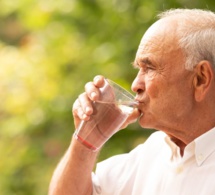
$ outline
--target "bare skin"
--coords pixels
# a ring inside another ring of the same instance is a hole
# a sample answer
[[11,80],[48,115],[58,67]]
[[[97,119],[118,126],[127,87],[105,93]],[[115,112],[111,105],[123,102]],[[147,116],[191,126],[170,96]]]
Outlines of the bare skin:
[[[132,85],[132,89],[136,94],[136,99],[141,103],[138,111],[136,110],[130,118],[126,122],[123,127],[133,122],[139,117],[139,123],[144,128],[151,128],[163,131],[170,136],[173,141],[180,147],[182,156],[186,145],[210,129],[215,126],[215,102],[213,98],[215,95],[215,83],[214,72],[209,61],[200,61],[195,67],[193,71],[186,70],[184,66],[185,61],[184,54],[178,46],[177,37],[177,32],[178,24],[175,20],[169,19],[161,19],[149,28],[149,29],[143,37],[137,52],[134,65],[138,69],[138,73]],[[49,195],[67,195],[71,194],[88,195],[92,195],[92,188],[91,173],[97,158],[98,152],[93,152],[85,147],[76,140],[72,139],[69,149],[59,164],[53,176],[50,186]],[[92,101],[98,100],[99,94],[99,88],[103,86],[104,78],[98,75],[93,81],[86,84],[85,89],[85,93],[81,94],[74,104],[73,111],[75,125],[76,129],[81,120],[88,120],[93,112]]]

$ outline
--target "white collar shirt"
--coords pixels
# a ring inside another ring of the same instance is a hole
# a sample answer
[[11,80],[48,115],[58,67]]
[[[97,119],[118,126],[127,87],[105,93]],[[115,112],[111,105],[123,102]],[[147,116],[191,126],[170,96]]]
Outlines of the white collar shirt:
[[128,154],[123,154],[114,156],[102,162],[97,164],[96,172],[92,174],[92,177],[94,189],[94,195],[192,195],[215,195],[215,127],[209,131],[196,139],[188,145],[185,148],[183,157],[181,157],[179,147],[174,143],[170,139],[165,133],[159,131],[152,134],[146,141],[146,142],[138,146]]

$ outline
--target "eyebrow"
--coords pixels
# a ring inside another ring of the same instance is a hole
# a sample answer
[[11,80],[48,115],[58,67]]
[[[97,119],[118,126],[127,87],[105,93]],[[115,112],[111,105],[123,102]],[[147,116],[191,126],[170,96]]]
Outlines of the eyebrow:
[[134,61],[131,63],[134,68],[138,68],[139,66],[139,64],[135,61]]
[[[147,57],[145,57],[139,60],[139,61],[144,64],[148,65],[152,65],[153,64],[151,60]],[[132,64],[134,68],[138,68],[140,66],[138,62],[135,60],[136,61],[132,62]]]

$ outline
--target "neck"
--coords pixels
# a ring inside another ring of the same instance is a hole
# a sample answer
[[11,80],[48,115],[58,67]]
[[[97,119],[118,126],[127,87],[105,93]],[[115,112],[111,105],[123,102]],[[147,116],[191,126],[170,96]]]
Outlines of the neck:
[[186,146],[186,144],[180,140],[174,137],[172,137],[170,136],[171,141],[173,141],[180,149],[180,155],[183,156],[184,154],[184,150]]
[[[175,132],[173,136],[171,133],[171,135],[167,133],[171,140],[172,141],[180,148],[180,152],[181,156],[183,156],[185,147],[194,140],[198,137],[202,135],[207,132],[214,127],[215,127],[215,120],[214,120],[211,122],[208,121],[203,118],[202,121],[206,121],[209,122],[205,125],[201,125],[201,123],[198,123],[199,126],[197,127],[189,127],[189,129],[188,129],[181,134],[179,133],[176,138],[176,136]],[[196,123],[195,123],[196,125],[198,124]]]

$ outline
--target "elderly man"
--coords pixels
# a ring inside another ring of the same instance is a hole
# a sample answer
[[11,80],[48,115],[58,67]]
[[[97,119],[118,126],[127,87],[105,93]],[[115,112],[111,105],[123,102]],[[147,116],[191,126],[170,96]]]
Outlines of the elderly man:
[[[129,153],[115,156],[98,164],[96,172],[91,174],[99,151],[93,152],[73,138],[67,152],[54,173],[50,186],[50,194],[64,195],[85,195],[89,194],[114,195],[186,195],[195,194],[210,195],[215,194],[215,187],[214,183],[215,175],[215,80],[214,72],[215,67],[215,14],[210,11],[181,9],[167,11],[161,14],[159,20],[152,25],[143,36],[133,65],[138,69],[138,73],[132,85],[132,89],[136,94],[136,99],[140,104],[138,110],[127,120],[126,124],[132,123],[134,118],[139,118],[139,124],[144,128],[151,128],[159,130],[149,137],[147,141],[137,147]],[[74,104],[73,111],[76,126],[81,120],[88,120],[93,112],[91,101],[97,100],[99,96],[98,90],[103,84],[104,80],[102,76],[97,76],[94,81],[86,84],[85,91]]]

